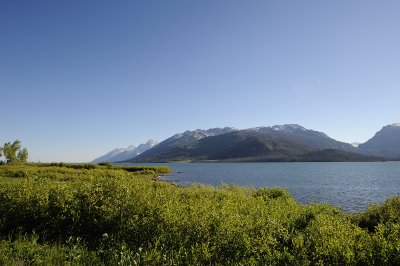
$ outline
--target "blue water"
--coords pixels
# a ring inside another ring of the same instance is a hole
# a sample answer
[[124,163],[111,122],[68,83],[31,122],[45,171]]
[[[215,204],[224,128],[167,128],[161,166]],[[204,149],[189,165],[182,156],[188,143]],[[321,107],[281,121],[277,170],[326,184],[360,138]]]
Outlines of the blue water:
[[335,163],[331,162],[323,163],[306,162],[308,163],[293,162],[291,163],[184,163],[150,164],[148,165],[167,165],[172,168],[173,174],[161,178],[184,186],[198,183],[219,186],[223,184],[236,184],[242,186],[257,187],[277,187],[286,188],[299,203],[321,202],[330,203],[347,211],[357,212],[366,209],[371,203],[379,203],[395,195],[400,195],[400,162],[379,162]]

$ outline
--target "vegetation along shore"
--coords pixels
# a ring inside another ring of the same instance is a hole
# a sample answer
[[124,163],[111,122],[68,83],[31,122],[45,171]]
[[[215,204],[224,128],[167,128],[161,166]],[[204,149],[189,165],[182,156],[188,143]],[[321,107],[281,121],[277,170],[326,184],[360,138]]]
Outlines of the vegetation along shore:
[[45,265],[49,264],[78,265],[282,265],[331,265],[338,264],[361,265],[400,265],[400,197],[395,197],[358,214],[349,214],[326,204],[301,205],[294,201],[285,189],[259,189],[225,186],[220,188],[198,185],[186,188],[158,181],[157,177],[170,171],[169,167],[130,167],[116,166],[106,163],[100,165],[55,163],[49,164],[19,164],[0,165],[0,265]]

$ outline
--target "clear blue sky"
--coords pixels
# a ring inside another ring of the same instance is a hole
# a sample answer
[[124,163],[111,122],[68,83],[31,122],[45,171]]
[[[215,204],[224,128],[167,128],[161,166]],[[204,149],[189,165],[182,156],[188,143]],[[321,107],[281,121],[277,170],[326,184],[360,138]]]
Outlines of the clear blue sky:
[[231,126],[238,128],[290,123],[296,123],[308,128],[324,132],[336,139],[348,142],[364,142],[384,125],[400,121],[400,1],[281,1],[220,1],[216,0],[186,1],[98,1],[40,1],[1,0],[0,5],[0,144],[19,138],[29,151],[31,161],[90,161],[114,148],[142,143],[151,138],[162,140],[176,133],[189,129]]

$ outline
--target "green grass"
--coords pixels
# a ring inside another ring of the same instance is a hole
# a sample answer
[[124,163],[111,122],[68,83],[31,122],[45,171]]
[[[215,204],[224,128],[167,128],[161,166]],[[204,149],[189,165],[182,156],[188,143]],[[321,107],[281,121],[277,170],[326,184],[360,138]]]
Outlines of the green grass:
[[294,201],[285,189],[256,189],[233,186],[215,187],[196,185],[189,188],[179,187],[169,183],[156,181],[158,176],[169,171],[167,167],[125,167],[105,165],[54,164],[6,165],[0,166],[0,265],[212,265],[400,265],[400,197],[395,197],[360,214],[346,214],[341,210],[325,204],[301,205]]

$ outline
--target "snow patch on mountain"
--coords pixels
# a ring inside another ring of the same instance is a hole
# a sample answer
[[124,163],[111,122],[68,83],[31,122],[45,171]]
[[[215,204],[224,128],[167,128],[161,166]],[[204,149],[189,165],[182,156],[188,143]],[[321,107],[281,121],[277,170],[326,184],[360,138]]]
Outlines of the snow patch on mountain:
[[354,142],[350,144],[352,145],[352,146],[356,148],[361,144],[357,142]]
[[272,132],[276,131],[275,132],[291,133],[295,131],[307,131],[307,129],[297,124],[286,124],[282,125],[266,126],[265,126],[250,128],[246,130],[250,130],[260,132],[268,132],[268,131]]
[[303,127],[299,125],[295,124],[286,124],[282,125],[276,125],[271,127],[272,129],[282,131],[289,131],[300,130],[304,131],[307,130]]
[[227,133],[234,131],[237,131],[238,129],[230,127],[227,127],[223,128],[212,128],[207,130],[199,129],[198,129],[191,131],[188,130],[182,133],[179,133],[172,136],[171,139],[178,139],[182,138],[186,136],[192,137],[198,140],[208,137],[213,136],[215,136]]

